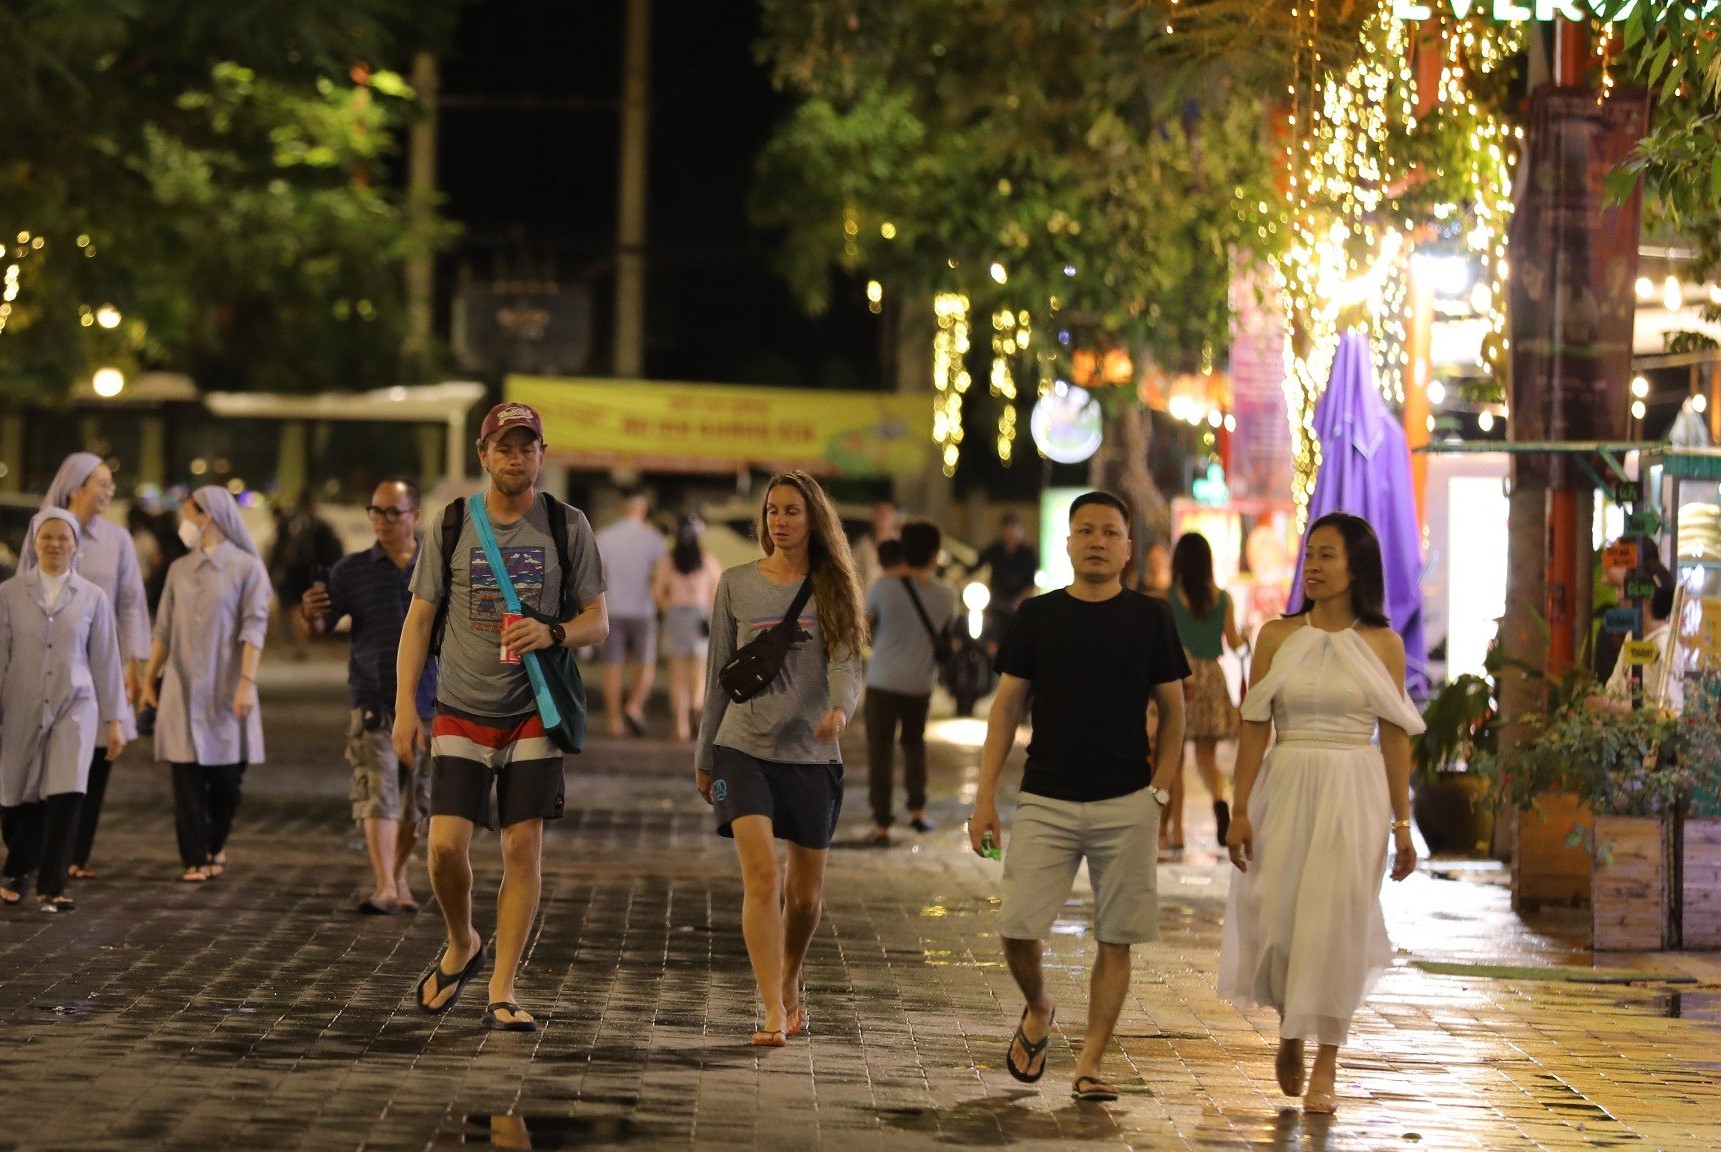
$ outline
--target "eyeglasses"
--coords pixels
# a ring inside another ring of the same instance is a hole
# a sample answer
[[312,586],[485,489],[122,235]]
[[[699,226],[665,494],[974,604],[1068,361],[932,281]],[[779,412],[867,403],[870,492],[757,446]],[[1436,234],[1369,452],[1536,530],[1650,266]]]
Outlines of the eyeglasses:
[[414,513],[415,509],[406,509],[395,507],[382,507],[370,504],[366,509],[368,515],[373,519],[381,519],[391,524],[398,522],[402,516]]

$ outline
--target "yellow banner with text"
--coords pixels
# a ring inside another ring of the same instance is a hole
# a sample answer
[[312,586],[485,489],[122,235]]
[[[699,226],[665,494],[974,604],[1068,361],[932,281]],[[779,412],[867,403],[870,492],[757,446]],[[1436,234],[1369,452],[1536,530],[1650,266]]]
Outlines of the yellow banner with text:
[[926,395],[596,378],[553,378],[511,375],[504,380],[504,399],[532,405],[542,416],[549,459],[577,468],[629,467],[641,471],[724,472],[746,465],[766,470],[798,468],[817,474],[851,476],[904,475],[920,472],[931,450],[932,396]]

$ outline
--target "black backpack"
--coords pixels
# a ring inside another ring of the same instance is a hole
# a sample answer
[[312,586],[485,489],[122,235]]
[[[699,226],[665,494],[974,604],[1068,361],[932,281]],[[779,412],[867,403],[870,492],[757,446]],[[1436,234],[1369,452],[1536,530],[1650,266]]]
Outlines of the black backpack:
[[[559,593],[559,618],[566,620],[578,615],[578,601],[574,589],[574,577],[569,548],[569,526],[566,506],[547,492],[540,493],[548,518],[561,573]],[[443,594],[438,606],[433,628],[431,654],[439,656],[446,626],[452,587],[452,558],[464,522],[466,499],[460,498],[449,503],[444,510],[441,529]],[[568,605],[575,605],[575,612],[567,612]]]

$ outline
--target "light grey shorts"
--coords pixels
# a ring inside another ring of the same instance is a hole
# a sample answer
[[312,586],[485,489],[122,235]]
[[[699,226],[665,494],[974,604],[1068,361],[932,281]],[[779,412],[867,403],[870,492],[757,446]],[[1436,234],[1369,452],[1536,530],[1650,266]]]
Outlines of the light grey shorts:
[[427,745],[415,764],[403,769],[394,751],[391,738],[392,716],[384,715],[382,725],[372,731],[363,727],[364,709],[352,709],[347,736],[346,758],[354,770],[349,795],[354,822],[375,818],[415,822],[429,815],[432,760]]
[[1159,807],[1148,787],[1123,796],[1094,802],[1072,802],[1023,793],[1005,855],[1000,933],[1005,939],[1044,940],[1069,897],[1080,862],[1086,858],[1094,895],[1094,935],[1101,943],[1139,944],[1158,939],[1157,854]]
[[615,665],[629,662],[640,663],[655,663],[657,659],[657,622],[655,617],[613,617],[609,618],[609,631],[602,647],[604,664]]
[[709,627],[705,610],[696,606],[676,606],[666,610],[663,617],[663,646],[665,655],[674,658],[705,657],[708,650]]

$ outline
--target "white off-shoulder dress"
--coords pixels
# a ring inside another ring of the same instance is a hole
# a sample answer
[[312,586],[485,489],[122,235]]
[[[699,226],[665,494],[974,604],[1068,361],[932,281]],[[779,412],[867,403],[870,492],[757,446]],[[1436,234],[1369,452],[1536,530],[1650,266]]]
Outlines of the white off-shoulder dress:
[[1378,720],[1418,733],[1424,728],[1421,717],[1365,640],[1352,629],[1331,633],[1307,624],[1285,639],[1262,681],[1250,688],[1242,712],[1244,720],[1273,722],[1276,736],[1249,800],[1247,814],[1254,830],[1254,858],[1246,873],[1233,873],[1221,946],[1218,992],[1241,1005],[1270,1005],[1281,1013],[1281,1037],[1343,1045],[1355,1011],[1392,956],[1380,902],[1392,814],[1383,757],[1374,739]]

